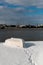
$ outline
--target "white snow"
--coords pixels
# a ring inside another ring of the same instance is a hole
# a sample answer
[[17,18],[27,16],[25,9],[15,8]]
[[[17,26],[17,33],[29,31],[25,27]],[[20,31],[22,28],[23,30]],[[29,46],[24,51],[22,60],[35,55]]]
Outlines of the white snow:
[[8,46],[6,47],[4,44],[6,43],[0,43],[0,65],[43,65],[43,41],[26,41],[24,44],[24,48],[12,47],[14,48],[12,48]]
[[19,38],[9,38],[11,39],[6,39],[5,41],[5,45],[11,47],[18,47],[23,48],[23,46],[24,40]]

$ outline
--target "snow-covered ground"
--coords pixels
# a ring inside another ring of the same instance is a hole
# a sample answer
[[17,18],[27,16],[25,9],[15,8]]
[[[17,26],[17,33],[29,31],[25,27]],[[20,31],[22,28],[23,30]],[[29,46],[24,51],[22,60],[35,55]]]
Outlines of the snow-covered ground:
[[4,43],[0,43],[0,65],[43,65],[43,41],[26,41],[24,44],[24,48],[14,47],[12,48],[4,45]]

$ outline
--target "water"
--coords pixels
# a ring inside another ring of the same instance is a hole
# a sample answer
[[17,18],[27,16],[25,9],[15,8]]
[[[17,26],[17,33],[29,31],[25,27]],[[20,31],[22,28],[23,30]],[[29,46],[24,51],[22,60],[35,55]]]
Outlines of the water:
[[43,39],[43,29],[12,29],[14,30],[10,29],[8,30],[2,29],[4,30],[0,30],[0,42],[5,41],[5,39],[13,37],[17,38],[21,38],[25,40],[32,41],[40,41],[38,40],[42,41]]

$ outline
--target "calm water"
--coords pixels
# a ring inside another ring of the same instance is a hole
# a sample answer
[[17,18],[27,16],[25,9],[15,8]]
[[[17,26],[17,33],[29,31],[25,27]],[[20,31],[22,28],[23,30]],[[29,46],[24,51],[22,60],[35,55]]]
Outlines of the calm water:
[[19,38],[23,38],[24,40],[35,41],[39,40],[37,41],[42,40],[43,40],[43,29],[23,29],[13,30],[9,29],[11,30],[0,30],[0,42],[5,41],[5,39],[12,37],[13,37],[17,38],[15,37]]

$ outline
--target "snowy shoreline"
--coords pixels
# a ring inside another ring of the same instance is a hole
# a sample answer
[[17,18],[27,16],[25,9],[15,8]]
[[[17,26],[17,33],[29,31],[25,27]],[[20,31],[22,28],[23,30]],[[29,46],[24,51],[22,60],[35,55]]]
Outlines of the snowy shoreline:
[[43,65],[43,41],[25,41],[24,48],[13,48],[7,47],[3,44],[5,43],[0,43],[0,65]]

